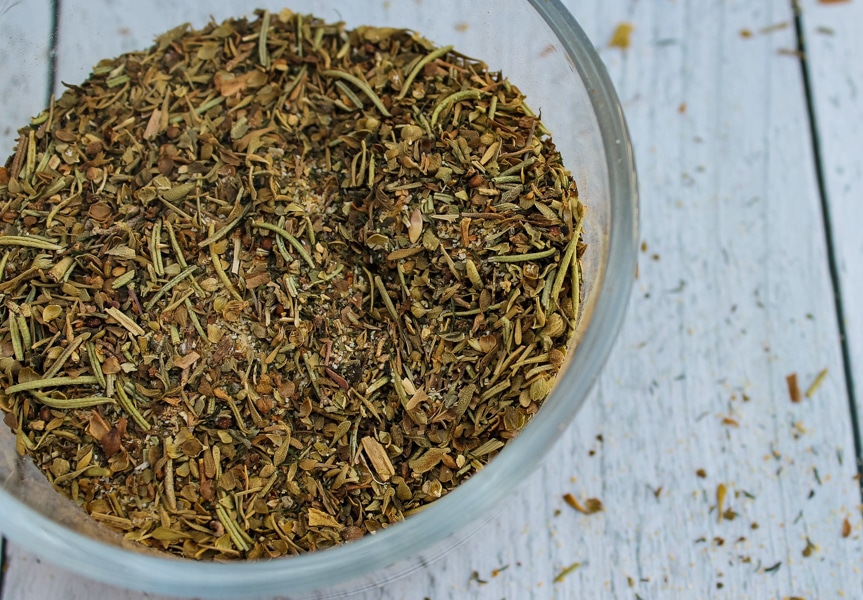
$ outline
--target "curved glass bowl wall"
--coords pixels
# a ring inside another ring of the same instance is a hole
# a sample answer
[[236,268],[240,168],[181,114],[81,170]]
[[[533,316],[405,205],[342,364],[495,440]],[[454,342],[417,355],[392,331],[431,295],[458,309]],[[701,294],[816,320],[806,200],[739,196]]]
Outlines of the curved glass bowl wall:
[[[123,544],[120,537],[90,520],[81,510],[52,490],[40,471],[15,452],[15,436],[0,425],[0,529],[22,546],[81,575],[123,586],[172,595],[253,597],[281,594],[296,598],[313,590],[355,589],[375,584],[428,564],[481,526],[534,469],[574,417],[606,360],[622,320],[635,272],[637,229],[637,192],[632,152],[620,104],[598,56],[570,14],[555,0],[360,0],[219,1],[59,0],[56,20],[50,0],[23,0],[15,4],[0,2],[0,135],[0,153],[4,158],[13,152],[17,130],[45,105],[50,83],[61,93],[61,82],[81,83],[100,59],[148,47],[156,35],[185,22],[201,28],[211,16],[216,20],[251,14],[255,8],[290,9],[356,27],[363,24],[411,28],[441,46],[451,44],[462,53],[484,60],[493,70],[500,70],[527,95],[528,103],[541,114],[576,181],[582,201],[587,205],[584,311],[576,349],[570,355],[554,391],[531,423],[480,473],[425,510],[386,530],[334,549],[284,559],[220,564],[170,558]],[[52,62],[50,37],[56,23],[58,34]]]

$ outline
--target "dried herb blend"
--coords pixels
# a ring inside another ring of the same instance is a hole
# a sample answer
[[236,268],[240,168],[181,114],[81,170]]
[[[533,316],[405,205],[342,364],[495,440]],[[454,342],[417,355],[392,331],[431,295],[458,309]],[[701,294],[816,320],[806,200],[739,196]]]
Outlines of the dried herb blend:
[[190,30],[184,25],[165,34],[148,50],[100,62],[86,82],[69,90],[21,131],[19,145],[0,172],[0,340],[0,402],[21,454],[28,454],[54,485],[97,519],[133,540],[186,557],[226,559],[277,556],[325,548],[400,521],[480,470],[529,420],[551,389],[578,316],[582,210],[573,182],[545,130],[516,87],[481,63],[404,30],[365,27],[354,30],[287,11]]

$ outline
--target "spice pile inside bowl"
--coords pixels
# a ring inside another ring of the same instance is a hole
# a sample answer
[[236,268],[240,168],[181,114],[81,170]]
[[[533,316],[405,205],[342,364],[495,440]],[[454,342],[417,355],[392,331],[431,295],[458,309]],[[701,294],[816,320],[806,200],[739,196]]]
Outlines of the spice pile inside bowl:
[[153,47],[98,63],[87,82],[69,89],[21,131],[17,149],[0,170],[0,295],[0,404],[22,455],[28,455],[57,489],[125,538],[186,557],[211,559],[272,557],[326,548],[401,521],[474,474],[523,428],[551,390],[579,316],[582,204],[548,132],[506,76],[450,47],[437,47],[413,31],[327,23],[309,16],[259,11],[255,20],[229,20],[197,31],[183,25],[159,37]]

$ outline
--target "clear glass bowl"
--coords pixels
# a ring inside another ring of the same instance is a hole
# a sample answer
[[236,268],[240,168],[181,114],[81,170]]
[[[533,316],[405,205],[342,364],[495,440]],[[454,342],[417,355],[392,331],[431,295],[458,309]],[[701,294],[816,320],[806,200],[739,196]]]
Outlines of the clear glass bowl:
[[[623,318],[635,272],[638,207],[633,155],[621,107],[597,52],[573,18],[557,0],[402,0],[291,0],[285,3],[262,0],[198,2],[119,0],[26,0],[16,3],[0,2],[0,104],[0,152],[4,159],[14,150],[15,131],[44,107],[51,82],[62,92],[60,82],[79,83],[100,59],[149,46],[156,35],[186,21],[199,28],[212,16],[216,20],[251,14],[256,7],[310,13],[330,21],[344,20],[351,28],[363,24],[411,28],[440,45],[453,44],[460,52],[486,61],[493,70],[499,69],[526,94],[529,104],[541,114],[576,181],[587,211],[584,314],[577,336],[577,344],[552,393],[531,423],[481,472],[420,513],[395,526],[347,545],[306,555],[273,560],[222,564],[176,559],[130,547],[55,492],[31,462],[16,455],[15,437],[5,425],[0,426],[0,530],[22,546],[81,575],[131,588],[174,595],[246,597],[288,593],[293,599],[325,587],[328,593],[371,586],[426,565],[477,530],[535,468],[578,412],[610,351]],[[51,31],[58,32],[56,52],[50,47]]]

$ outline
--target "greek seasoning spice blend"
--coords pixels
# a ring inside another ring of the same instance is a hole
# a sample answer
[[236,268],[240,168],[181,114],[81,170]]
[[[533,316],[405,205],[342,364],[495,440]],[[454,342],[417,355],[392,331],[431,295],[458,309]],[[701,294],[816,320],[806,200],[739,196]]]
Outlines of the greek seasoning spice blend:
[[578,319],[583,206],[548,132],[513,84],[485,64],[402,29],[363,27],[355,29],[286,11],[192,29],[184,25],[160,36],[152,48],[100,62],[84,84],[72,86],[21,131],[17,149],[0,170],[0,404],[21,455],[28,455],[56,489],[127,539],[191,559],[271,558],[326,548],[402,521],[477,472],[523,428],[551,390]]

